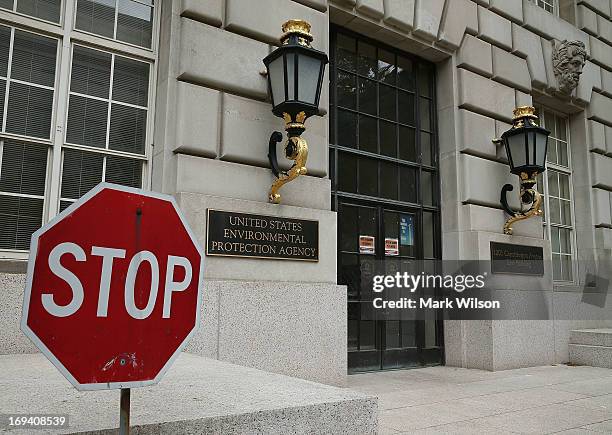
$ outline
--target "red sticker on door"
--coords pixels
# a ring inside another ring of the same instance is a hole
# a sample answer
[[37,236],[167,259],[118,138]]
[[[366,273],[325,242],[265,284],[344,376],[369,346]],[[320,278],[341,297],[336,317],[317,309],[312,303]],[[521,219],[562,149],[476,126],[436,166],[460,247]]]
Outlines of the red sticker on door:
[[399,239],[395,238],[385,238],[385,255],[388,256],[399,256]]
[[375,254],[375,237],[371,236],[367,236],[361,235],[359,237],[359,250],[360,254],[364,254],[373,255]]

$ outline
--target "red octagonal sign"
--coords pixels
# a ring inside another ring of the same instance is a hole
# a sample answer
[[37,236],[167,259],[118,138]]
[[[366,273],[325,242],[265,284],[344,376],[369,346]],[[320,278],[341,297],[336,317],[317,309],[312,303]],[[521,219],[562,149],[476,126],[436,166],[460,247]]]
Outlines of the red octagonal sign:
[[156,193],[102,183],[35,233],[32,238],[21,326],[23,331],[78,390],[126,388],[155,384],[160,380],[198,326],[203,276],[203,252],[172,197]]

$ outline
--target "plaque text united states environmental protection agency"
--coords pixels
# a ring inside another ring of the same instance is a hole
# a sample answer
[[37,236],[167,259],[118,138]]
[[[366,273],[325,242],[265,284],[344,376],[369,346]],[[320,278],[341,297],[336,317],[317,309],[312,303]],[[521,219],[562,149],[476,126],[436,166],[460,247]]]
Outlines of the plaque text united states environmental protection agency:
[[263,215],[232,212],[209,209],[207,224],[207,256],[226,256],[271,259],[312,261],[319,261],[319,221]]

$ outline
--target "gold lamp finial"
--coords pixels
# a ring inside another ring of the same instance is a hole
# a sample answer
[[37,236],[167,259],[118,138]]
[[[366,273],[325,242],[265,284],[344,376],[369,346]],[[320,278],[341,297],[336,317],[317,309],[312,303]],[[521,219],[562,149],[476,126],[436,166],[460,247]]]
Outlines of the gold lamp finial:
[[532,106],[520,106],[516,108],[515,108],[513,112],[514,116],[513,115],[513,120],[517,120],[526,117],[534,119],[538,119],[538,118],[535,114],[535,108]]
[[303,39],[305,45],[310,45],[314,38],[311,33],[311,25],[307,21],[299,19],[291,19],[286,22],[282,25],[282,29],[283,35],[281,38],[281,42],[285,44],[291,36],[295,35],[299,37],[300,43]]

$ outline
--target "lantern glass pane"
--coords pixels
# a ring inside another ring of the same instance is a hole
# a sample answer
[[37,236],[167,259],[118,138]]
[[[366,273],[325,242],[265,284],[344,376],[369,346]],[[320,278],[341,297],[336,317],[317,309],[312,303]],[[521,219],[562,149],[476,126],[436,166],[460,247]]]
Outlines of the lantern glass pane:
[[527,164],[526,155],[525,142],[525,138],[524,134],[517,134],[507,138],[510,152],[514,168],[523,166]]
[[314,58],[303,55],[299,57],[299,91],[298,100],[315,105],[321,67],[321,63],[319,59]]
[[286,55],[287,63],[287,100],[296,100],[295,85],[296,87],[295,80],[295,54],[291,53]]
[[540,167],[544,168],[546,163],[546,152],[548,137],[545,133],[539,131],[536,135],[536,165],[540,166]]
[[535,164],[536,154],[536,133],[532,131],[530,131],[525,133],[527,140],[528,151],[527,158],[527,164],[529,165],[533,165]]
[[276,106],[285,101],[284,69],[284,56],[279,57],[271,62],[268,68],[269,77],[271,85],[273,105]]

